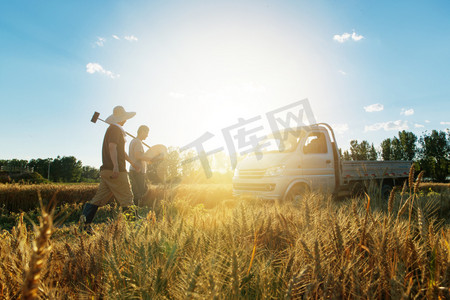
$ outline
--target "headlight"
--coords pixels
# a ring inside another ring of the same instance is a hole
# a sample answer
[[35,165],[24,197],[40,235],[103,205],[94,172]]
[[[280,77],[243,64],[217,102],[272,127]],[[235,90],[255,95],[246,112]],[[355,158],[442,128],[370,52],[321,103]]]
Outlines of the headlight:
[[236,168],[234,171],[234,177],[237,177],[239,174],[239,170]]
[[273,177],[274,176],[278,176],[282,174],[286,166],[284,165],[279,165],[281,166],[272,167],[267,169],[265,173],[265,176],[269,176]]

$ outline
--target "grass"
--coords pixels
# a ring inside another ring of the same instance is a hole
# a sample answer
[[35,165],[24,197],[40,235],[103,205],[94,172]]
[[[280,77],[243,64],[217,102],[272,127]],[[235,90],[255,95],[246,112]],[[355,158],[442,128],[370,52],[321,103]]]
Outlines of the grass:
[[[305,199],[287,203],[250,199],[232,199],[229,186],[181,186],[176,190],[153,187],[148,201],[155,198],[160,200],[151,202],[153,209],[140,208],[140,213],[146,215],[145,219],[134,222],[128,221],[113,205],[100,208],[94,227],[95,233],[91,236],[79,231],[74,221],[80,214],[80,204],[66,204],[65,210],[72,213],[64,222],[64,226],[51,226],[51,222],[43,220],[51,215],[44,211],[35,230],[30,230],[18,213],[13,229],[1,232],[0,247],[0,298],[15,299],[21,295],[46,299],[102,298],[109,299],[225,299],[371,298],[395,299],[406,298],[450,298],[450,230],[444,219],[450,210],[448,192],[439,193],[419,188],[414,191],[414,184],[393,194],[387,204],[378,198],[376,189],[370,190],[366,198],[337,200],[322,194],[308,194]],[[29,278],[37,278],[35,293],[26,294]],[[45,235],[49,223],[52,234]],[[54,218],[57,223],[61,215]]]

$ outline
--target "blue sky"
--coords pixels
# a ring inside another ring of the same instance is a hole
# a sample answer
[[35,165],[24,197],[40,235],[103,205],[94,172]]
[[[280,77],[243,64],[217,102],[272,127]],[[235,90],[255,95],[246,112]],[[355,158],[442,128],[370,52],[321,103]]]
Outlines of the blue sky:
[[2,142],[1,159],[30,159],[74,155],[86,165],[99,167],[101,163],[101,145],[106,125],[90,123],[91,115],[97,110],[104,119],[112,113],[112,108],[118,104],[138,114],[125,125],[126,130],[134,134],[141,123],[151,127],[148,143],[182,147],[208,131],[214,134],[214,144],[224,146],[221,129],[235,124],[238,119],[255,117],[298,100],[308,97],[317,121],[330,123],[336,128],[339,147],[348,148],[350,139],[367,140],[378,146],[383,139],[396,135],[399,130],[406,129],[419,135],[426,130],[450,128],[450,4],[446,1],[207,1],[162,1],[0,1],[0,96],[2,128],[0,135]]

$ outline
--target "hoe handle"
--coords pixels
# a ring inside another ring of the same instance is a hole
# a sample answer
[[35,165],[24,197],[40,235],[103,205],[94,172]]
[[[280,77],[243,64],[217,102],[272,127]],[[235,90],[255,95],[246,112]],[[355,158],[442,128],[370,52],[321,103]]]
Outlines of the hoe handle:
[[[91,117],[91,122],[96,123],[98,119],[99,120],[105,123],[106,124],[107,124],[111,125],[103,120],[104,119],[99,118],[100,113],[96,112],[94,112],[94,114],[92,118]],[[126,134],[134,139],[135,137],[136,139],[136,137],[129,133],[125,131]],[[150,149],[152,147],[150,146],[144,142],[142,140],[143,145],[144,145]]]

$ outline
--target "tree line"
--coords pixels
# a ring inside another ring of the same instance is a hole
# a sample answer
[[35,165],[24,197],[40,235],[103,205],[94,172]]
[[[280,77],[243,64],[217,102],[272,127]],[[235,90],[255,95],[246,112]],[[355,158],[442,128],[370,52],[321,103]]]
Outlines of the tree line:
[[56,158],[50,158],[42,159],[42,158],[27,160],[11,159],[13,160],[0,160],[0,169],[9,173],[30,173],[35,172],[41,175],[42,177],[54,182],[95,182],[99,180],[99,169],[89,166],[83,166],[81,161],[76,159],[74,156],[65,156],[61,157],[59,156]]
[[[413,132],[399,131],[397,136],[383,140],[378,148],[364,140],[360,142],[356,140],[351,140],[349,150],[343,151],[339,149],[341,160],[381,160],[385,161],[396,160],[409,160],[414,161],[416,170],[425,172],[425,176],[436,182],[445,182],[450,172],[450,132],[433,130],[430,134],[426,132],[418,138]],[[179,149],[170,147],[168,157],[162,162],[149,165],[146,177],[153,183],[167,182],[182,177],[185,182],[211,182],[216,183],[226,181],[231,181],[232,173],[229,159],[225,153],[220,152],[208,157],[212,170],[220,170],[213,173],[213,178],[207,180],[199,160],[187,164],[181,163],[185,160],[196,156],[195,152],[184,152],[180,153]],[[97,182],[99,178],[99,169],[88,166],[83,166],[81,161],[72,156],[58,157],[54,158],[22,160],[17,159],[7,160],[0,160],[0,170],[11,172],[36,172],[44,178],[54,182]]]
[[414,161],[416,170],[425,171],[425,176],[434,181],[441,182],[445,182],[450,173],[450,132],[433,130],[422,134],[419,138],[414,133],[403,130],[397,133],[399,135],[392,138],[388,138],[382,141],[378,150],[373,145],[366,141],[359,142],[355,140],[350,141],[350,148],[342,153],[340,148],[341,159],[346,160],[381,160],[385,161],[396,160],[407,160]]

